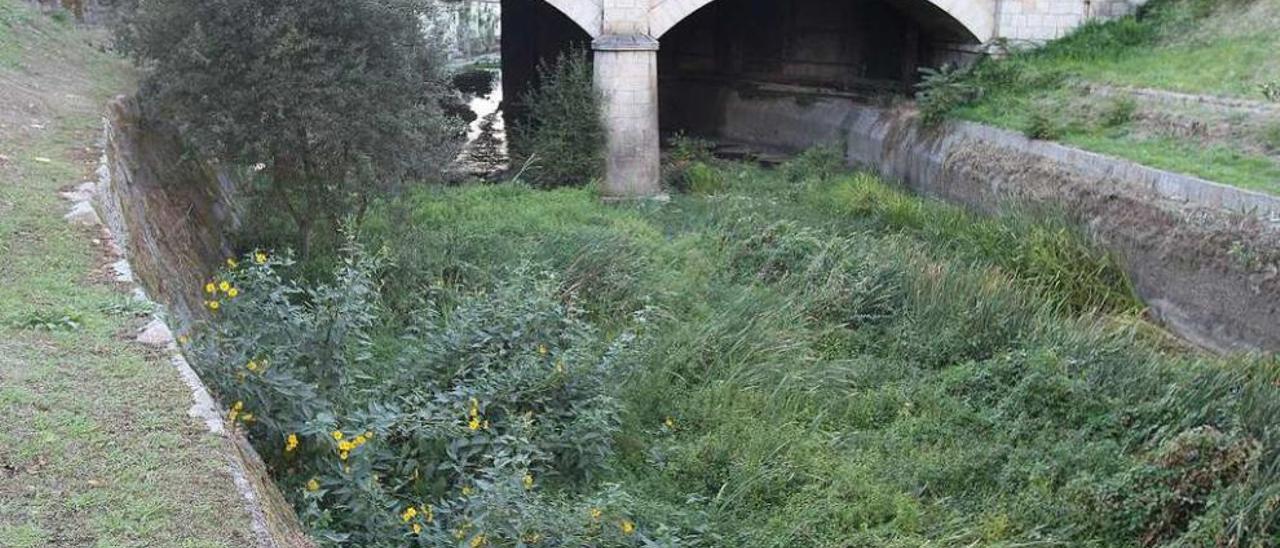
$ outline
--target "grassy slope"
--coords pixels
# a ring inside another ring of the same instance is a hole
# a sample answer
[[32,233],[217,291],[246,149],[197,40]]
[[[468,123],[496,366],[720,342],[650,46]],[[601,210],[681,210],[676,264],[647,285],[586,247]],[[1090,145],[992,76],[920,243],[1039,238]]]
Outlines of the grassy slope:
[[[1129,318],[1132,302],[1103,259],[1063,230],[1014,220],[984,221],[943,205],[907,197],[866,176],[788,182],[782,174],[729,166],[727,190],[711,197],[679,196],[668,206],[602,207],[588,190],[541,192],[507,186],[423,190],[398,208],[377,212],[368,228],[372,246],[389,245],[396,265],[388,289],[393,297],[431,280],[480,288],[527,261],[560,273],[607,333],[629,326],[630,310],[656,306],[629,370],[619,372],[619,394],[627,408],[616,461],[605,481],[620,481],[635,497],[630,508],[644,529],[662,523],[704,528],[700,541],[716,546],[1135,545],[1145,538],[1209,546],[1237,516],[1253,540],[1279,530],[1280,479],[1273,470],[1245,478],[1191,466],[1223,482],[1205,493],[1191,492],[1161,456],[1195,444],[1215,456],[1260,443],[1245,459],[1273,459],[1280,443],[1266,428],[1280,417],[1277,371],[1265,361],[1218,361],[1169,347]],[[1174,494],[1187,496],[1191,510],[1160,513]],[[1094,317],[1093,305],[1113,312]]]
[[1084,148],[1131,159],[1153,166],[1263,192],[1280,193],[1280,149],[1269,155],[1216,144],[1208,146],[1196,139],[1152,136],[1123,124],[1110,128],[1088,119],[1087,111],[1106,111],[1109,101],[1082,99],[1072,84],[1084,82],[1233,97],[1263,102],[1261,84],[1280,82],[1280,0],[1237,0],[1215,3],[1198,0],[1154,0],[1165,14],[1092,26],[1037,51],[1014,55],[1007,63],[1021,69],[1026,81],[988,83],[983,99],[959,111],[960,117],[1020,130],[1030,128],[1032,116],[1044,116],[1059,129],[1056,139]]
[[99,111],[109,96],[130,86],[129,66],[89,45],[93,35],[40,15],[18,0],[0,0],[0,256],[0,439],[0,545],[13,546],[243,546],[250,542],[248,515],[226,469],[221,443],[185,413],[191,402],[189,392],[165,357],[142,349],[130,341],[143,312],[102,276],[101,251],[91,242],[97,235],[71,226],[61,218],[67,207],[56,192],[89,176],[99,154],[93,147],[101,132]]

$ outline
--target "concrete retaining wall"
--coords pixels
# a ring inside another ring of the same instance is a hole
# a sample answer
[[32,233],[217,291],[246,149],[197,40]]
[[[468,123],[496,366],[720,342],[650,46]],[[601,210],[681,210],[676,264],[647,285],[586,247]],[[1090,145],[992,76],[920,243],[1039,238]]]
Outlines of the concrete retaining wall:
[[1095,239],[1118,255],[1154,318],[1194,344],[1218,351],[1280,350],[1280,198],[1231,187],[1053,143],[1028,139],[1021,134],[963,121],[925,129],[910,110],[866,106],[842,97],[772,97],[728,91],[721,105],[719,137],[793,151],[823,144],[843,144],[849,165],[866,167],[919,193],[992,213],[1012,205],[1061,209],[1077,220]]
[[227,428],[222,419],[226,405],[218,405],[174,343],[170,329],[182,334],[203,317],[202,287],[229,252],[223,235],[236,223],[232,199],[233,183],[228,174],[202,163],[184,159],[180,137],[171,127],[144,124],[133,99],[120,97],[107,106],[104,152],[93,197],[94,207],[128,263],[116,267],[120,280],[139,283],[144,297],[159,304],[162,311],[138,340],[164,349],[192,391],[194,403],[189,413],[204,422],[211,433],[223,438],[229,472],[243,496],[261,548],[307,548],[314,545],[301,526],[293,510],[272,481],[263,461],[241,432]]

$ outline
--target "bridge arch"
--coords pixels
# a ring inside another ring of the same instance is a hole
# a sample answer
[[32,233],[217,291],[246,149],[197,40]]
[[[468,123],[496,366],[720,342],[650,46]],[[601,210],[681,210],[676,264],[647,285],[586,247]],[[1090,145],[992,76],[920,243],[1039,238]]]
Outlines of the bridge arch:
[[602,0],[544,0],[570,19],[591,37],[596,38],[601,34],[603,26],[603,13]]
[[[967,31],[976,42],[984,43],[994,38],[996,23],[995,0],[919,0],[930,4],[948,15]],[[716,0],[656,0],[648,14],[650,36],[658,40],[675,26],[697,11]]]

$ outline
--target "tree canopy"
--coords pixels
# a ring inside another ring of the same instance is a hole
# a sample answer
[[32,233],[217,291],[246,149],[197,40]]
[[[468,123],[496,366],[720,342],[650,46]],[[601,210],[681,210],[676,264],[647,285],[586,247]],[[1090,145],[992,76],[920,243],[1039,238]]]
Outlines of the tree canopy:
[[287,212],[296,224],[305,256],[317,222],[334,229],[344,214],[361,212],[372,193],[391,190],[404,181],[436,175],[456,154],[463,128],[461,121],[446,114],[441,103],[454,97],[445,80],[439,49],[424,32],[424,22],[431,14],[431,2],[422,0],[137,0],[121,28],[119,41],[144,67],[140,96],[149,114],[175,123],[201,154],[217,161],[259,166],[261,176],[256,190],[278,211]]

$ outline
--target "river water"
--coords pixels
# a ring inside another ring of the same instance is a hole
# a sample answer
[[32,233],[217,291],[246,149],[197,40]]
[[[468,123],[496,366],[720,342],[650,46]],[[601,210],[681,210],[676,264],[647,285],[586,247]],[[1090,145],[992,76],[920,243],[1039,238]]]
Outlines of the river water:
[[472,97],[468,104],[470,108],[478,117],[469,124],[466,142],[458,160],[459,171],[467,175],[485,178],[506,170],[508,166],[508,153],[505,124],[501,110],[503,98],[501,76],[498,72],[491,90],[487,95]]

